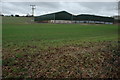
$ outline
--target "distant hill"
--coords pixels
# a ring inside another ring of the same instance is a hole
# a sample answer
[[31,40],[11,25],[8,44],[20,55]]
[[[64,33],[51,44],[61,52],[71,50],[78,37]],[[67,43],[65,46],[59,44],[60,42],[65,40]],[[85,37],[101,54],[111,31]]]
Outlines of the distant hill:
[[34,17],[11,17],[3,16],[2,19],[2,23],[4,24],[8,23],[6,24],[25,24],[34,23],[33,19],[34,21]]

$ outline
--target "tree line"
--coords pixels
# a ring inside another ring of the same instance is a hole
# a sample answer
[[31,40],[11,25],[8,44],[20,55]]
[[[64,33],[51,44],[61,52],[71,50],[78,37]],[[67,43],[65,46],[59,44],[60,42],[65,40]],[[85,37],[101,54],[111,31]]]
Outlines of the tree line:
[[13,15],[14,14],[8,15],[0,14],[0,16],[4,16],[11,17],[33,17],[33,16],[28,14],[24,16],[17,15],[19,14]]

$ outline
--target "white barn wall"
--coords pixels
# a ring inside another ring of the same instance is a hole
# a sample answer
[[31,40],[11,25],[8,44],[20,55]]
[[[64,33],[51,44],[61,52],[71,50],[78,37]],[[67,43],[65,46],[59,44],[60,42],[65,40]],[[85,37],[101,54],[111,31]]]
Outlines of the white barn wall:
[[114,24],[112,22],[108,22],[98,21],[76,21],[64,20],[51,20],[47,22],[51,23],[62,24],[70,24],[74,23],[75,24],[84,23],[97,24]]

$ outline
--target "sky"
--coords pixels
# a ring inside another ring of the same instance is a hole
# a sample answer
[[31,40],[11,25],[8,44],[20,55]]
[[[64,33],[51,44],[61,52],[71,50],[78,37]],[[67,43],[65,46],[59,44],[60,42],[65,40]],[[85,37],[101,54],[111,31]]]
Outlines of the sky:
[[36,5],[35,14],[33,15],[38,16],[45,14],[57,12],[62,11],[66,11],[75,15],[82,14],[100,15],[103,16],[111,16],[118,15],[118,3],[116,2],[61,2],[63,1],[59,2],[9,2],[5,1],[7,2],[2,2],[2,14],[7,15],[12,15],[10,14],[17,15],[15,14],[23,16],[21,15],[25,15],[24,16],[28,14],[32,15],[31,14],[32,12],[30,4],[31,6],[31,4]]

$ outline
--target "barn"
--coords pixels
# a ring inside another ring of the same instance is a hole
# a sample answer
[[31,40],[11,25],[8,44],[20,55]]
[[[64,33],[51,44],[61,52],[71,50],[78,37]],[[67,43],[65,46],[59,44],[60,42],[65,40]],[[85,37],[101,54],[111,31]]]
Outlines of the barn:
[[114,22],[114,18],[111,17],[99,16],[87,14],[74,15],[65,11],[61,11],[59,12],[48,14],[43,15],[39,16],[36,16],[34,19],[35,22],[42,23],[55,23],[60,24],[58,23],[62,24],[60,23],[66,23],[71,24],[69,23],[76,24],[83,23],[98,24],[113,24]]

